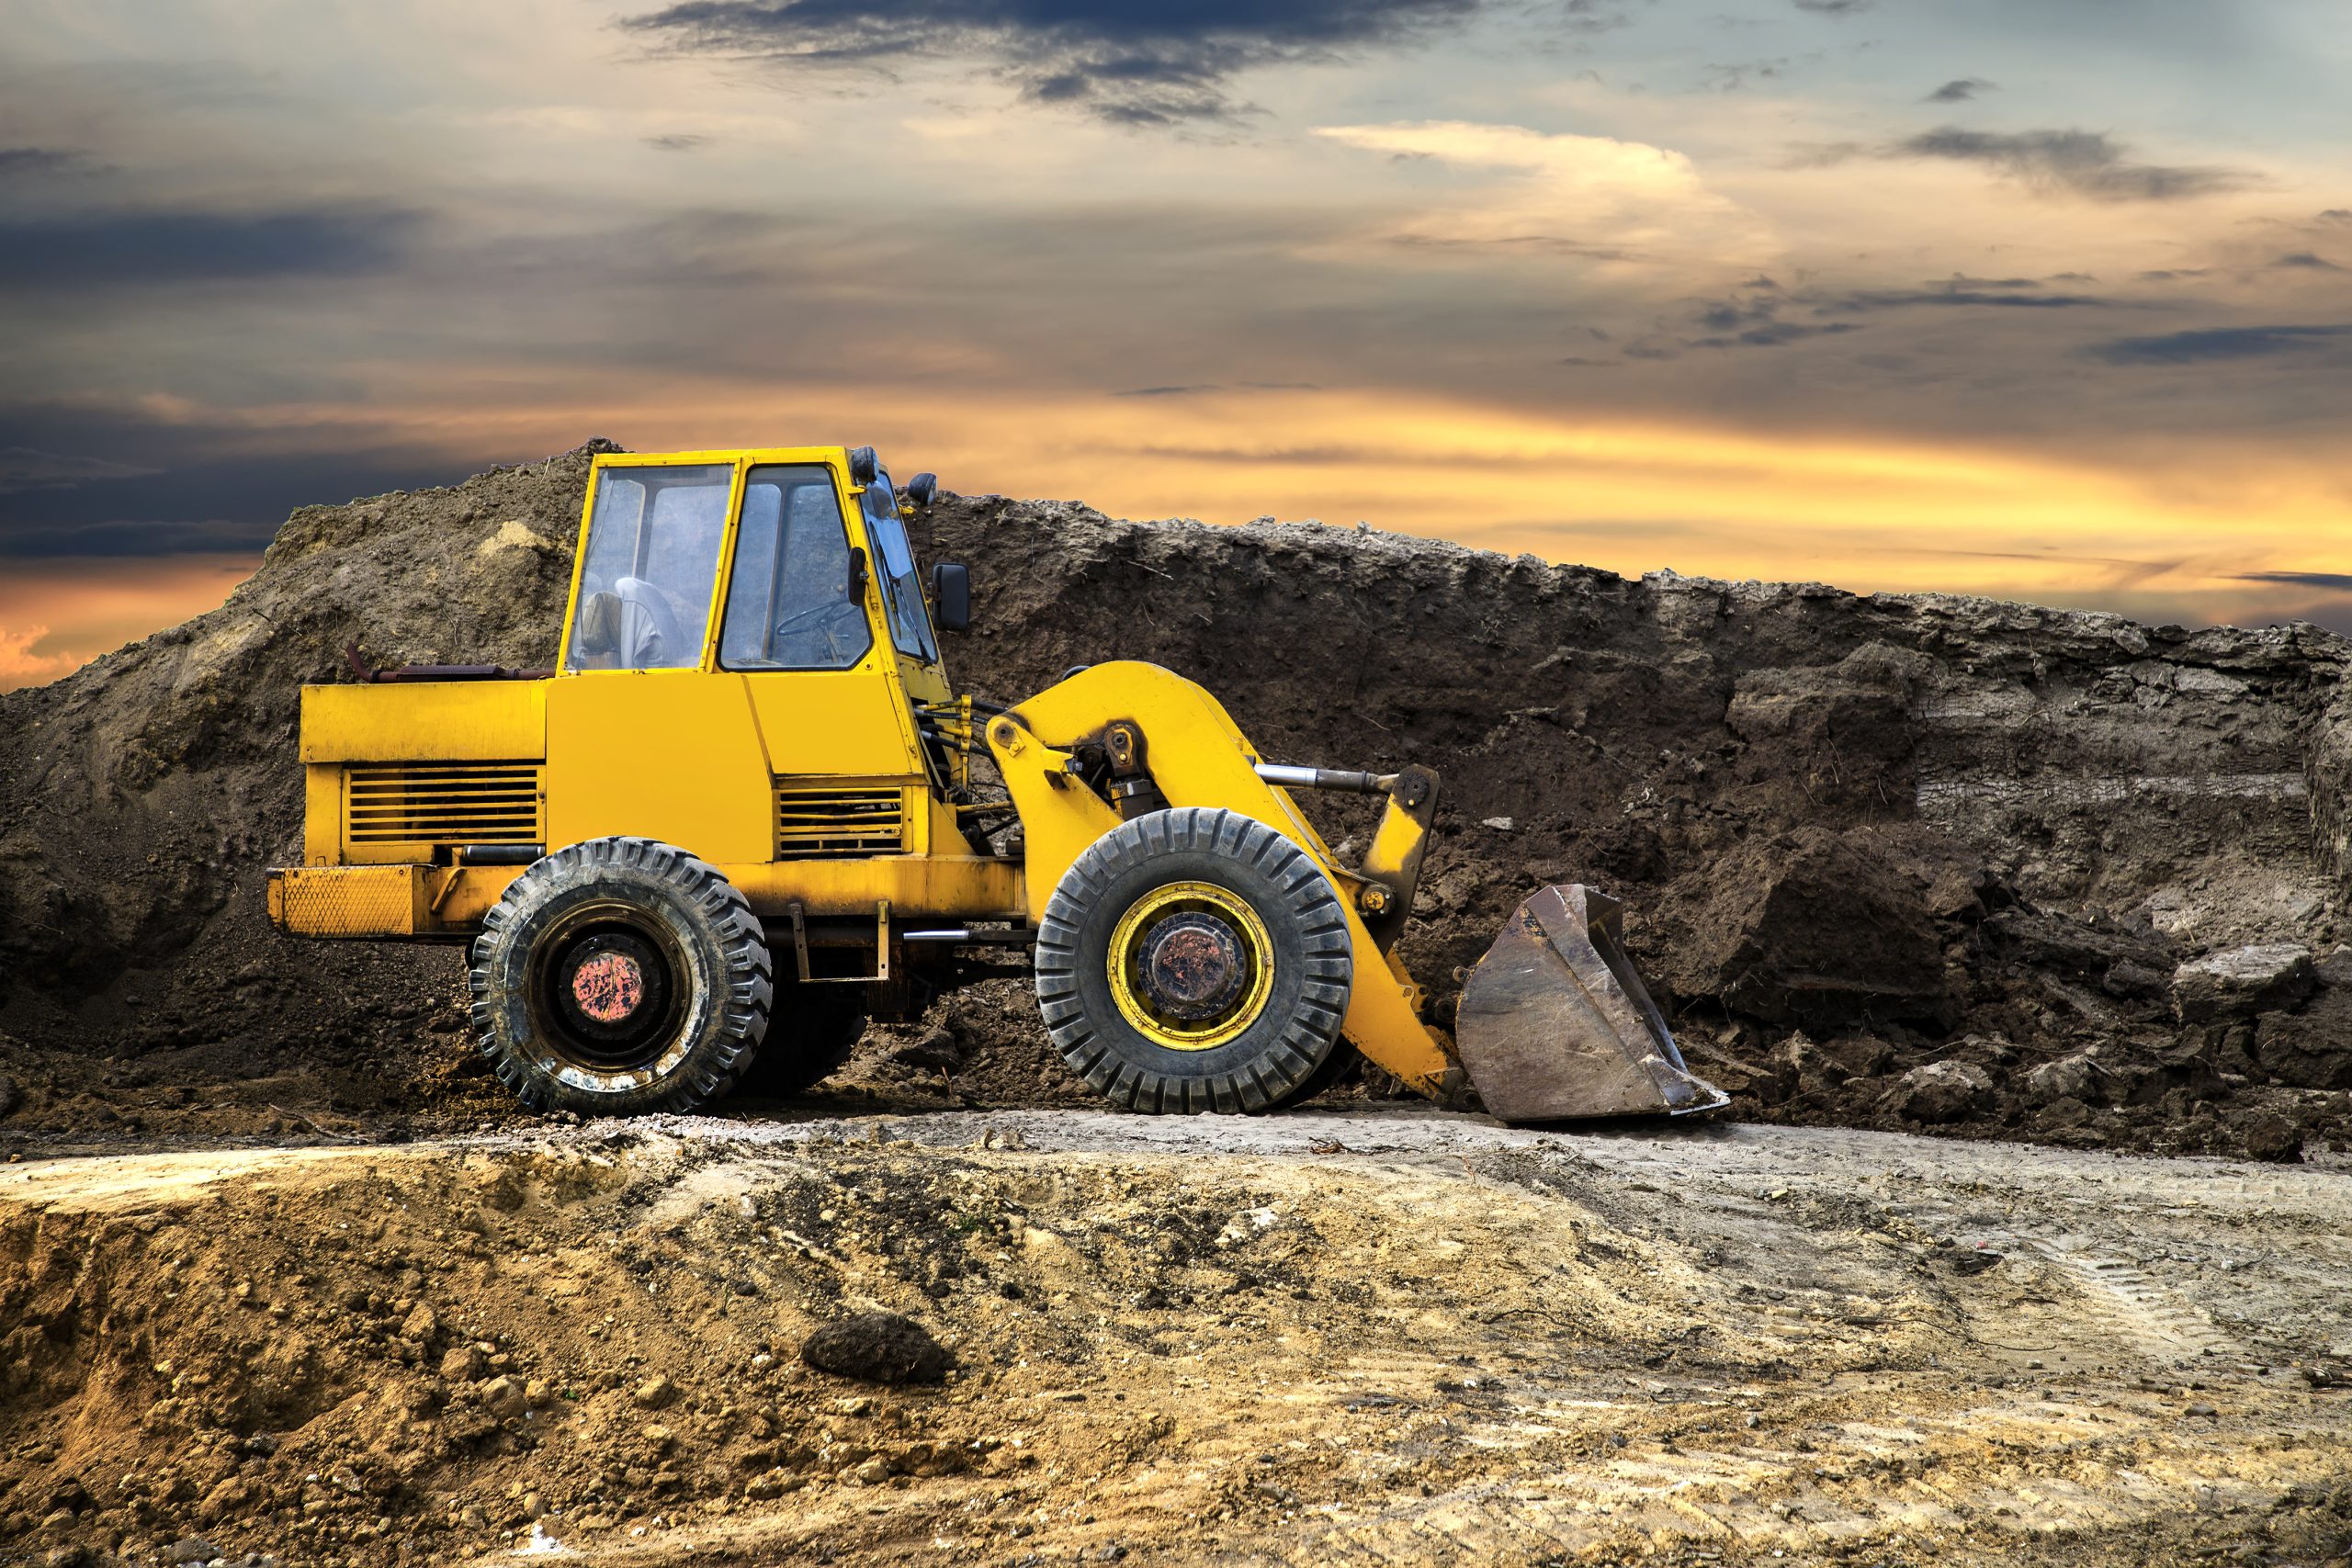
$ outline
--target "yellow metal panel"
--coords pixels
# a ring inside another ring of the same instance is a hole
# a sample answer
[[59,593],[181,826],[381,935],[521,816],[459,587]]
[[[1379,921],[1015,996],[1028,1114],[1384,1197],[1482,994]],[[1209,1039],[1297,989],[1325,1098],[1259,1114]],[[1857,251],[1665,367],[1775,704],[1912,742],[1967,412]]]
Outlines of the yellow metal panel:
[[922,775],[922,762],[903,693],[892,679],[887,658],[871,651],[860,664],[846,671],[747,672],[738,677],[751,693],[770,771],[780,777],[805,775]]
[[480,681],[307,685],[301,691],[300,757],[305,763],[351,761],[532,760],[543,756],[547,681]]
[[316,867],[338,863],[342,849],[343,770],[339,764],[306,764],[305,769],[304,863]]
[[549,849],[608,835],[643,836],[671,843],[711,863],[764,863],[772,854],[774,807],[769,770],[742,676],[689,671],[578,672],[553,682],[548,694],[546,817]]
[[1151,664],[1122,661],[1096,665],[1032,698],[989,726],[986,736],[1021,813],[1028,846],[1028,896],[1038,910],[1076,856],[1119,819],[1111,807],[1067,776],[1055,776],[1069,750],[1112,720],[1132,719],[1144,732],[1149,771],[1172,807],[1224,807],[1281,831],[1312,854],[1340,889],[1352,943],[1353,980],[1343,1032],[1365,1055],[1422,1093],[1440,1093],[1453,1065],[1441,1037],[1419,1020],[1419,993],[1401,966],[1381,953],[1345,895],[1357,880],[1346,874],[1286,791],[1267,785],[1253,771],[1259,756],[1215,698],[1199,685]]
[[796,901],[811,916],[872,915],[877,903],[888,900],[897,917],[910,920],[1023,919],[1028,917],[1022,895],[1020,863],[998,858],[936,855],[786,862],[762,865],[726,865],[719,868],[761,914],[775,918]]
[[267,884],[267,906],[273,922],[290,934],[338,938],[361,938],[413,935],[416,930],[418,868],[413,866],[293,868],[270,872]]

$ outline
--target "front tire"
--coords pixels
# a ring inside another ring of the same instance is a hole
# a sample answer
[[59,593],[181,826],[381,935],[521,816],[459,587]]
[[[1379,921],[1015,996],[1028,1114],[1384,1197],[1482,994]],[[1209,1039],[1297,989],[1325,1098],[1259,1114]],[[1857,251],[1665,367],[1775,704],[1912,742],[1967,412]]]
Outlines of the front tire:
[[691,1111],[725,1094],[749,1066],[768,1027],[772,964],[759,923],[741,893],[715,869],[678,848],[642,838],[614,837],[571,845],[531,864],[488,913],[471,953],[472,1017],[481,1047],[502,1080],[531,1109],[604,1116]]
[[1035,963],[1039,1009],[1057,1048],[1076,1075],[1117,1104],[1146,1112],[1254,1111],[1272,1108],[1308,1089],[1337,1049],[1351,982],[1351,940],[1340,901],[1317,863],[1296,844],[1267,826],[1223,808],[1187,807],[1148,814],[1107,832],[1078,858],[1059,882],[1041,921]]

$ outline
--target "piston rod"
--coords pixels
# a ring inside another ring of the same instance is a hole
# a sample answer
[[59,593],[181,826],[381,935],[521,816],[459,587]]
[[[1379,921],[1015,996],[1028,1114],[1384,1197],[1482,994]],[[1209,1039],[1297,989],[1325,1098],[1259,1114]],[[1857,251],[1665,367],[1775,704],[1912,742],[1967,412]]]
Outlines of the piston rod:
[[1283,787],[1316,789],[1361,794],[1384,795],[1393,792],[1398,782],[1397,774],[1374,774],[1367,772],[1328,769],[1260,762],[1254,765],[1255,773],[1262,782]]

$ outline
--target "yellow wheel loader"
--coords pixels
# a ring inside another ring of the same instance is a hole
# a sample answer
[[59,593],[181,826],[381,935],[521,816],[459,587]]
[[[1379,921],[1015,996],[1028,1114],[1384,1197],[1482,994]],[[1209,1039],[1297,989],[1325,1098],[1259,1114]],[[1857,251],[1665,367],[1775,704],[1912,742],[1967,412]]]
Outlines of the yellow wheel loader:
[[[598,1114],[694,1109],[745,1081],[768,1093],[805,1089],[842,1063],[868,1016],[910,1019],[941,988],[1007,972],[1032,976],[1046,1029],[1072,1070],[1116,1104],[1145,1111],[1262,1111],[1315,1090],[1358,1050],[1419,1092],[1440,1098],[1467,1077],[1494,1114],[1524,1120],[1710,1109],[1724,1096],[1687,1073],[1665,1024],[1616,941],[1616,907],[1581,886],[1538,891],[1467,976],[1453,1036],[1424,1022],[1425,995],[1396,955],[1438,800],[1437,775],[1419,766],[1383,775],[1267,761],[1204,689],[1139,661],[1085,667],[1012,708],[953,692],[937,639],[969,620],[968,574],[950,562],[920,578],[905,525],[933,495],[930,474],[898,489],[866,446],[598,456],[590,479],[558,667],[548,671],[453,665],[369,671],[353,652],[354,681],[303,689],[304,863],[268,874],[270,918],[289,934],[469,943],[473,1021],[482,1051],[526,1105]],[[1341,865],[1298,805],[1317,789],[1377,795],[1385,805],[1362,864]]]

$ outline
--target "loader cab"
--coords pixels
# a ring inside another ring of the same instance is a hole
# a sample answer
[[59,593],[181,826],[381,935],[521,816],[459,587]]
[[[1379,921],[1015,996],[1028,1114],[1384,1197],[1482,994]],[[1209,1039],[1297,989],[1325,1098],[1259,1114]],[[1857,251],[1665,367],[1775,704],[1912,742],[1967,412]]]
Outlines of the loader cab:
[[[557,679],[548,691],[549,841],[567,842],[616,830],[661,837],[718,864],[846,854],[931,853],[933,839],[956,838],[952,797],[966,784],[965,761],[929,739],[923,716],[952,700],[938,641],[894,485],[869,448],[599,456],[592,468]],[[660,826],[616,829],[623,819]]]

